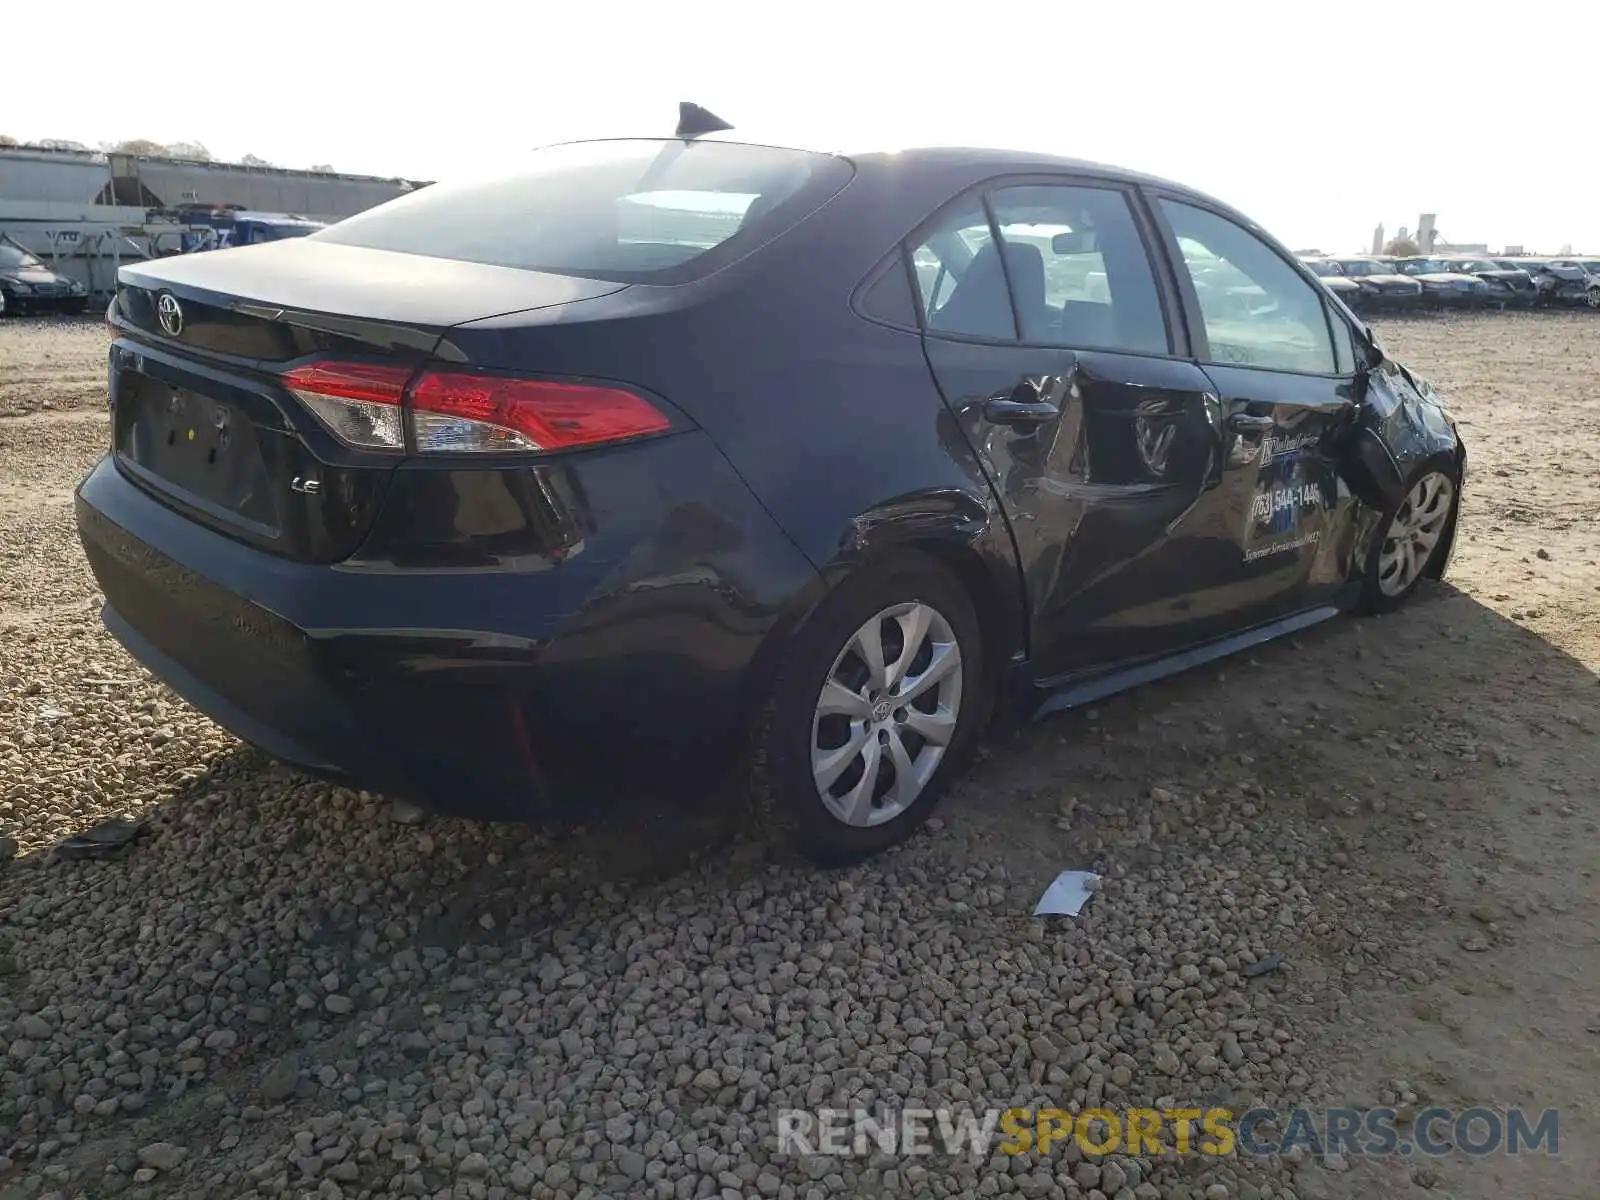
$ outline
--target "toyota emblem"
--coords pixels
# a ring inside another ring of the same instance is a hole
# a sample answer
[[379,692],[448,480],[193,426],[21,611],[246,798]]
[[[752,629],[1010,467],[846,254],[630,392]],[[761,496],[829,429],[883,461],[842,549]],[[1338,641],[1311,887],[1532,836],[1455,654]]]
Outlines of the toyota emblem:
[[163,331],[168,335],[175,338],[181,335],[184,321],[183,311],[176,297],[170,293],[163,292],[158,298],[156,307],[158,320]]

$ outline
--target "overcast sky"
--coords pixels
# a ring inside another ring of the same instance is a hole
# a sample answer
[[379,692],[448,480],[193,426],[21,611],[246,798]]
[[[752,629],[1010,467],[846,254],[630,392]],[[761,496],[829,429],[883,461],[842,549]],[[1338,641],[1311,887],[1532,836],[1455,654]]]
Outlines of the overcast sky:
[[1380,220],[1391,234],[1432,210],[1446,239],[1600,250],[1600,5],[1584,0],[1522,0],[1512,5],[1353,0],[988,3],[813,0],[802,6],[704,0],[401,3],[234,3],[131,9],[123,2],[76,0],[64,6],[22,2],[5,16],[7,59],[0,131],[22,139],[200,141],[219,159],[252,153],[282,165],[445,180],[552,140],[671,132],[679,99],[695,99],[753,135],[848,145],[950,144],[1019,147],[1104,161],[1172,177],[1235,203],[1296,248],[1363,249]]

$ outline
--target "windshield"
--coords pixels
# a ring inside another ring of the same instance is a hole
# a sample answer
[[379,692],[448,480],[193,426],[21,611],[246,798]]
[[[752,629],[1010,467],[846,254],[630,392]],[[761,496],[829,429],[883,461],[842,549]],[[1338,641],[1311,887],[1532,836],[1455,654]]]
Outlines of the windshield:
[[1340,260],[1339,265],[1345,275],[1357,277],[1368,276],[1388,275],[1394,273],[1391,264],[1366,260]]
[[1437,260],[1417,259],[1419,260],[1403,261],[1398,264],[1400,271],[1409,275],[1448,273],[1450,269],[1447,265]]
[[693,279],[735,259],[796,224],[842,188],[853,173],[848,161],[827,155],[733,143],[666,140],[617,140],[552,146],[533,152],[515,174],[465,184],[434,184],[312,234],[312,239],[398,252],[625,282],[677,283]]
[[42,268],[44,265],[42,261],[32,254],[12,244],[0,243],[0,269],[11,269]]
[[1485,260],[1465,260],[1454,265],[1454,269],[1467,272],[1494,271],[1504,269],[1495,263]]
[[1330,277],[1339,276],[1343,273],[1337,263],[1319,260],[1306,260],[1306,264],[1312,272],[1320,277]]

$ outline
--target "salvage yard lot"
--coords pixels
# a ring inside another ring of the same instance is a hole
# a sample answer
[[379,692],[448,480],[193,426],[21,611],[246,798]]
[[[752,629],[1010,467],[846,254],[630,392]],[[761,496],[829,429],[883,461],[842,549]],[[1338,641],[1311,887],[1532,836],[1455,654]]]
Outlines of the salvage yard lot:
[[[563,833],[439,820],[397,825],[377,800],[306,780],[249,752],[154,682],[99,628],[98,597],[72,531],[71,488],[102,451],[105,330],[92,322],[5,322],[0,340],[0,836],[0,977],[0,1196],[660,1196],[1005,1195],[1072,1197],[1593,1197],[1600,1123],[1592,1086],[1600,1059],[1600,895],[1595,801],[1600,755],[1600,318],[1574,313],[1456,317],[1383,325],[1389,351],[1428,375],[1456,405],[1470,449],[1463,536],[1451,576],[1394,617],[1341,622],[1031,728],[991,751],[927,830],[899,852],[842,873],[774,860],[729,821],[683,821],[628,798],[591,829]],[[774,1131],[779,1108],[1086,1106],[1352,1106],[1559,1109],[1559,1155],[1425,1159],[1084,1158],[1073,1146],[992,1161],[779,1156]],[[115,814],[148,818],[146,832],[116,861],[66,862],[49,854],[58,840]],[[1097,867],[1109,876],[1081,919],[1029,917],[1042,887],[1064,867]],[[1245,975],[1271,953],[1279,969]]]

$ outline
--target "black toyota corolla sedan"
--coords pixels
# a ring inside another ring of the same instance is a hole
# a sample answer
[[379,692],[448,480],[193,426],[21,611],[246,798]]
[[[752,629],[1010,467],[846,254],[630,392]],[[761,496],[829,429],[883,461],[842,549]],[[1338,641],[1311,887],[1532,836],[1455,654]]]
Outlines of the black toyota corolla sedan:
[[0,315],[14,316],[47,311],[77,314],[85,311],[88,301],[86,288],[74,279],[55,271],[35,255],[7,237],[0,235]]
[[553,145],[491,182],[432,186],[299,240],[124,266],[110,312],[112,448],[77,490],[77,520],[114,635],[176,691],[246,740],[311,771],[479,818],[585,811],[622,785],[755,798],[776,829],[818,860],[845,861],[888,847],[922,821],[995,712],[1038,717],[1358,609],[1390,609],[1446,566],[1453,543],[1465,452],[1439,395],[1404,367],[1280,244],[1223,203],[1155,178],[1048,156],[966,149],[834,154],[687,136]]

